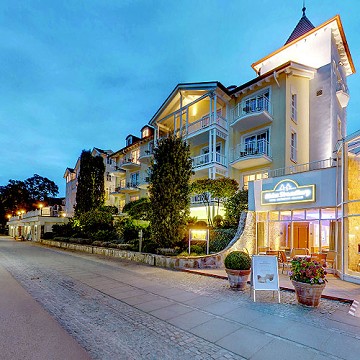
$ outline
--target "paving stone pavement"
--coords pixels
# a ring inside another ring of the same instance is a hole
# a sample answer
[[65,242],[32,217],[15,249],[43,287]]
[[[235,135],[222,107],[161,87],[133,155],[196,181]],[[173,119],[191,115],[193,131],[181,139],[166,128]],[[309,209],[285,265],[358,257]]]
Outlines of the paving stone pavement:
[[181,272],[168,270],[122,261],[46,248],[27,242],[15,242],[0,238],[0,262],[22,285],[89,353],[92,359],[288,359],[290,353],[292,359],[358,359],[360,348],[360,321],[348,315],[350,305],[323,299],[318,309],[313,309],[297,305],[292,292],[281,292],[282,303],[278,305],[270,293],[259,293],[258,302],[254,303],[247,292],[230,291],[227,281]]

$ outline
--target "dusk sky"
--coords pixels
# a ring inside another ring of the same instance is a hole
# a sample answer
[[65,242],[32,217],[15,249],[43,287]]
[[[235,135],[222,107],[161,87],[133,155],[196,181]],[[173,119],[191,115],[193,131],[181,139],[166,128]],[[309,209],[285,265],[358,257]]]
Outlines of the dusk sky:
[[[65,196],[65,182],[63,177],[66,167],[73,167],[82,150],[97,147],[116,151],[125,145],[125,137],[131,133],[139,137],[141,127],[146,124],[176,85],[181,82],[220,81],[226,86],[245,83],[256,76],[250,65],[283,45],[301,17],[302,0],[76,0],[61,1],[31,0],[24,1],[2,0],[0,4],[0,66],[1,72],[0,89],[0,185],[6,185],[9,179],[24,180],[36,173],[55,181],[60,190],[59,196]],[[360,72],[360,1],[320,0],[308,0],[306,15],[316,27],[336,15],[340,15],[356,69]],[[351,96],[348,108],[348,134],[360,129],[360,79],[357,73],[347,78]]]

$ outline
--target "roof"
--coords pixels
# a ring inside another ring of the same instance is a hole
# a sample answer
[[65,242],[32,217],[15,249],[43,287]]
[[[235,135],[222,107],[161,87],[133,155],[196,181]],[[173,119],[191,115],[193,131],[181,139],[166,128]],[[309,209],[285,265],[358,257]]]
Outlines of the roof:
[[271,70],[266,73],[256,77],[249,81],[237,87],[233,90],[231,91],[231,95],[235,95],[235,94],[240,92],[245,89],[262,81],[270,76],[274,76],[274,74],[278,73],[290,67],[290,68],[295,67],[310,72],[315,71],[315,69],[305,65],[292,61],[289,61],[285,63],[280,65],[274,69]]
[[348,76],[356,72],[355,68],[349,48],[345,35],[341,21],[340,17],[341,16],[337,15],[322,24],[318,26],[289,42],[288,42],[282,47],[261,59],[251,65],[255,72],[258,73],[260,67],[263,62],[271,58],[280,52],[289,47],[297,43],[305,38],[310,35],[315,33],[328,26],[330,27],[334,37],[340,56],[341,60],[343,63],[346,75]]
[[296,39],[302,36],[308,32],[315,28],[315,27],[311,22],[306,16],[305,13],[306,9],[304,6],[302,10],[303,14],[301,18],[296,26],[288,39],[285,43],[284,45],[286,45]]
[[217,88],[217,87],[221,89],[225,94],[229,95],[230,91],[223,84],[218,81],[210,81],[208,82],[183,83],[180,83],[176,86],[153,116],[149,122],[150,125],[152,125],[154,121],[159,115],[170,101],[174,98],[178,91],[183,90],[212,90]]

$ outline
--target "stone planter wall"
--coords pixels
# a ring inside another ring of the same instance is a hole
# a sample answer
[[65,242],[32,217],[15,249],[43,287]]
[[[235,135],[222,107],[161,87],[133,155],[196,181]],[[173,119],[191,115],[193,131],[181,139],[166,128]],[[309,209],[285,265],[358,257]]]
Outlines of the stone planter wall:
[[210,268],[223,268],[223,260],[229,252],[246,248],[251,255],[255,252],[255,212],[242,213],[237,232],[233,239],[229,244],[227,248],[218,253],[204,256],[184,257],[174,257],[136,252],[132,251],[86,245],[75,244],[51,240],[39,240],[42,244],[55,247],[94,254],[119,258],[155,266],[173,269],[188,268],[195,268],[199,269]]

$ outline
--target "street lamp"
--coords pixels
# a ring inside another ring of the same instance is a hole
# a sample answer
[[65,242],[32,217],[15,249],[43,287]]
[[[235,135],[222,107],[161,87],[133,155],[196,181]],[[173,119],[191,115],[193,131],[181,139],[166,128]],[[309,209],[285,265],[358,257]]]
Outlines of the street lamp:
[[42,216],[42,212],[43,204],[41,203],[40,202],[38,206],[40,210],[40,216]]

